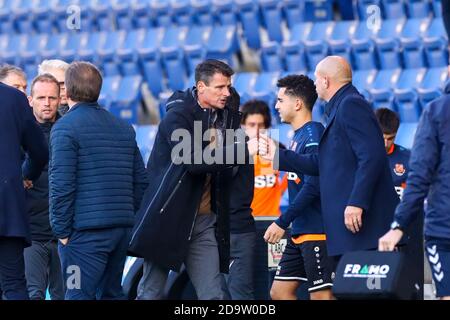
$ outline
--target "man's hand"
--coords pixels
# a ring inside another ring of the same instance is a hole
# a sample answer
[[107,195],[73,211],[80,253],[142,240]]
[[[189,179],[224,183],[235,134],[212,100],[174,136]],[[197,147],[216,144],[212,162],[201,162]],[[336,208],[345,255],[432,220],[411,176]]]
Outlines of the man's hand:
[[266,135],[260,133],[259,138],[259,154],[262,158],[266,160],[273,161],[274,159],[277,146],[276,146],[275,142]]
[[255,138],[250,139],[247,143],[248,150],[250,155],[253,156],[257,154],[259,149],[259,146],[257,137],[253,137]]
[[271,244],[274,244],[279,242],[284,235],[285,234],[285,230],[280,227],[275,223],[272,223],[267,229],[264,236],[265,241]]
[[25,189],[28,190],[32,188],[33,188],[33,182],[30,180],[23,180],[23,184]]
[[67,245],[69,238],[63,238],[65,239],[60,239],[58,240],[62,243],[61,244],[65,246],[66,245]]
[[401,239],[403,235],[403,231],[399,229],[394,229],[396,230],[391,230],[389,231],[383,236],[379,239],[379,245],[378,250],[381,251],[393,251],[398,243]]
[[344,213],[344,221],[347,228],[349,230],[353,233],[355,233],[359,232],[362,226],[362,217],[363,209],[358,207],[351,206],[347,206]]

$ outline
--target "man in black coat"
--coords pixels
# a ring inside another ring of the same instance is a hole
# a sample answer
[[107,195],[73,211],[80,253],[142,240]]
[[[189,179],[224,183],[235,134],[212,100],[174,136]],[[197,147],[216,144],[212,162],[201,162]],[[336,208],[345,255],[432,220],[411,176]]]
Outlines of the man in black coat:
[[184,262],[199,299],[224,299],[223,278],[220,272],[228,272],[229,256],[229,222],[228,207],[232,168],[232,164],[237,163],[237,157],[242,156],[244,164],[246,149],[244,133],[241,140],[234,141],[234,137],[230,138],[226,129],[237,129],[240,125],[240,117],[238,111],[239,97],[231,86],[231,76],[233,72],[229,66],[217,60],[207,60],[196,67],[196,87],[182,92],[175,92],[166,105],[167,114],[160,124],[148,165],[150,183],[143,200],[132,235],[129,251],[132,255],[145,257],[144,274],[138,289],[138,299],[161,299],[169,270],[178,271]]
[[[22,180],[32,180],[38,178],[48,159],[48,147],[44,137],[34,118],[25,95],[22,92],[0,83],[0,95],[1,99],[0,106],[0,283],[5,299],[28,299],[24,270],[24,263],[23,254],[24,248],[30,245],[30,228],[25,206],[25,193]],[[28,153],[29,157],[22,167],[22,150]]]

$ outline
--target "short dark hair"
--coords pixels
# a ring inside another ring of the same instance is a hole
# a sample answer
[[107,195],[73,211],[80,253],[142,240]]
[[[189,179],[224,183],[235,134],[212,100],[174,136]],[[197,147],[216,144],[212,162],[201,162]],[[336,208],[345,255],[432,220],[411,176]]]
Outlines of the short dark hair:
[[397,133],[400,123],[397,113],[389,109],[385,108],[380,108],[375,110],[375,114],[379,124],[384,135],[385,134],[393,134]]
[[31,96],[33,96],[34,92],[34,87],[37,82],[40,82],[53,83],[56,85],[58,93],[58,98],[60,94],[60,86],[56,78],[50,74],[46,73],[39,75],[33,79],[30,92]]
[[270,128],[271,124],[271,115],[269,107],[265,101],[259,100],[253,99],[255,100],[250,100],[245,103],[241,108],[242,115],[241,119],[241,123],[244,124],[248,116],[255,114],[259,114],[263,116],[264,120],[264,124],[265,128]]
[[227,77],[231,77],[234,73],[230,66],[223,62],[218,60],[212,59],[208,59],[198,64],[195,70],[195,79],[196,85],[199,81],[203,81],[207,86],[214,74],[219,73]]
[[0,82],[1,82],[6,78],[10,75],[8,74],[14,73],[26,79],[26,76],[24,71],[19,67],[7,64],[2,64],[0,67]]
[[91,63],[83,61],[79,61],[71,63],[65,74],[66,96],[75,102],[97,102],[99,97],[102,85],[102,77],[100,72],[96,66]]
[[314,105],[318,97],[315,86],[314,81],[305,75],[289,75],[278,80],[277,85],[278,88],[284,88],[286,89],[285,93],[290,96],[298,97],[304,102],[309,111],[312,111]]

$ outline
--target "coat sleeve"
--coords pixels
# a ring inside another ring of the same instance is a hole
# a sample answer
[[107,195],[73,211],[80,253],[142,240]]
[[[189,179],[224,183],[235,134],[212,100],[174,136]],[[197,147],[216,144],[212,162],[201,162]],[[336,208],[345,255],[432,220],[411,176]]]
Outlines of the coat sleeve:
[[173,162],[184,165],[191,174],[202,174],[210,172],[216,172],[230,168],[235,165],[242,164],[246,164],[250,162],[250,158],[246,144],[246,137],[244,131],[240,130],[233,136],[234,142],[224,147],[212,148],[208,146],[204,148],[202,137],[202,130],[196,131],[193,123],[190,123],[186,116],[179,112],[171,112],[166,115],[160,127],[167,142],[170,146],[172,153],[171,157]]
[[396,210],[394,218],[403,228],[407,228],[423,208],[424,200],[427,195],[434,176],[439,163],[440,155],[440,150],[438,138],[437,125],[433,120],[428,107],[423,112],[415,134],[414,143],[412,148],[409,166],[409,174],[406,182],[407,186],[403,194],[403,198]]
[[307,175],[314,176],[319,176],[319,164],[318,153],[302,154],[298,154],[294,151],[285,149],[277,148],[274,159],[274,168],[281,171],[294,172]]
[[368,211],[370,204],[374,189],[377,182],[387,160],[382,138],[380,137],[381,132],[375,117],[371,111],[363,105],[361,99],[352,97],[344,100],[342,103],[339,117],[356,158],[357,166],[352,190],[347,205],[358,207]]
[[50,220],[53,232],[56,237],[60,239],[69,237],[72,232],[73,219],[74,215],[74,205],[76,189],[76,175],[78,151],[79,146],[77,140],[74,129],[67,125],[60,122],[55,124],[51,132],[50,139],[49,187],[50,213]]
[[148,177],[139,148],[135,145],[134,164],[133,180],[134,196],[134,201],[135,213],[139,210],[141,203],[143,195],[148,185],[149,181]]
[[[300,191],[296,196],[293,201],[288,208],[275,222],[279,226],[284,229],[287,229],[292,222],[298,217],[302,214],[302,213],[312,202],[320,197],[319,178],[318,176],[314,176],[304,175],[304,183]],[[306,148],[304,155],[313,155],[318,153],[318,146],[313,146]]]
[[24,109],[24,122],[21,140],[22,148],[27,154],[24,162],[22,166],[22,174],[24,179],[31,180],[36,180],[40,175],[48,160],[49,155],[48,144],[42,131],[36,122],[27,101],[25,97],[20,97],[18,102],[19,106],[16,106]]

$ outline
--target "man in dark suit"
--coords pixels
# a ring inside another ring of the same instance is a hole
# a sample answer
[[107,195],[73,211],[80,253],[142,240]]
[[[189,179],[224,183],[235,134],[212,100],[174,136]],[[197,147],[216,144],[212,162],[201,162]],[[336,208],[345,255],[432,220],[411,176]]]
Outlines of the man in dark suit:
[[[37,178],[48,161],[48,147],[43,134],[36,122],[26,97],[23,93],[11,87],[0,84],[1,105],[0,110],[0,283],[5,299],[28,299],[24,270],[24,263],[23,252],[25,247],[30,245],[30,228],[25,206],[25,195],[23,180],[32,180]],[[22,153],[21,147],[30,156],[21,168],[22,161],[21,157]]]
[[336,256],[338,260],[344,253],[358,250],[377,249],[378,239],[390,224],[398,200],[393,183],[384,146],[382,133],[370,105],[351,83],[352,79],[351,68],[346,60],[337,56],[328,56],[317,65],[315,73],[318,97],[328,102],[325,108],[327,125],[320,141],[318,154],[299,155],[291,151],[278,149],[273,141],[265,137],[260,137],[259,142],[254,140],[250,143],[258,143],[260,154],[279,163],[279,170],[303,173],[309,175],[320,175],[322,209],[329,256]]

